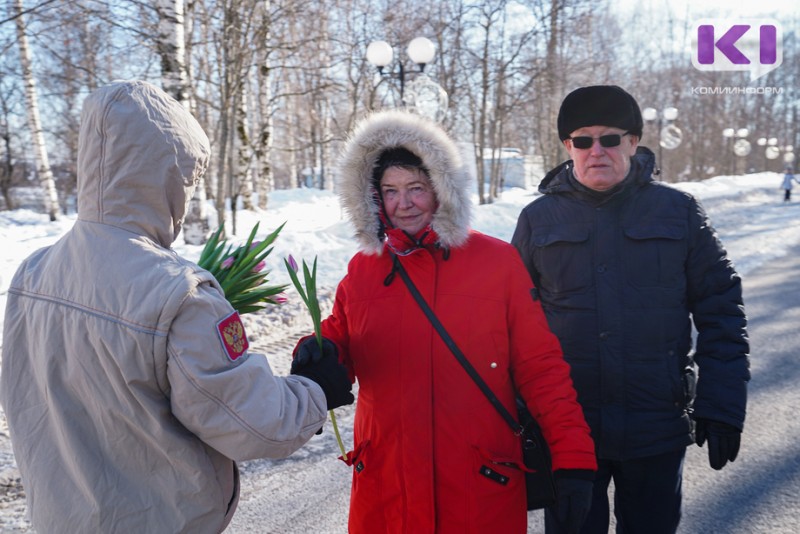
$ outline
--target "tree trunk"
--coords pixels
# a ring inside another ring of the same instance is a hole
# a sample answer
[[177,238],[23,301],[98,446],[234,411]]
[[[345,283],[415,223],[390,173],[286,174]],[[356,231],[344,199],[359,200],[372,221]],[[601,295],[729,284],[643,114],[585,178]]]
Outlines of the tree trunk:
[[[242,200],[244,210],[252,210],[253,206],[252,198],[253,190],[252,175],[250,171],[251,149],[251,140],[249,131],[248,108],[248,84],[240,82],[234,110],[235,122],[235,138],[234,145],[236,157],[233,170],[234,174],[233,184]],[[247,79],[246,72],[243,79]]]
[[274,189],[274,175],[271,162],[273,141],[273,121],[271,105],[272,96],[271,89],[271,68],[269,39],[271,35],[270,28],[270,0],[260,1],[261,15],[261,37],[263,38],[264,46],[257,72],[258,78],[258,115],[260,119],[255,154],[257,173],[256,190],[258,194],[258,206],[262,209],[267,209],[268,203],[268,196]]
[[5,202],[5,206],[7,210],[16,209],[10,194],[10,188],[14,165],[11,143],[11,138],[8,130],[6,121],[4,119],[4,128],[1,134],[5,149],[5,160],[0,168],[0,191]]
[[[159,16],[157,49],[160,57],[162,88],[191,112],[191,90],[186,63],[184,0],[157,0],[155,8]],[[183,226],[184,243],[192,245],[201,245],[205,243],[210,230],[206,209],[205,187],[201,176],[188,207]]]
[[28,121],[33,143],[39,181],[44,193],[44,206],[51,222],[58,219],[58,197],[52,172],[50,167],[39,114],[37,93],[31,65],[31,56],[26,34],[26,28],[22,14],[23,10],[22,0],[13,0],[13,13],[16,17],[16,26],[27,106]]

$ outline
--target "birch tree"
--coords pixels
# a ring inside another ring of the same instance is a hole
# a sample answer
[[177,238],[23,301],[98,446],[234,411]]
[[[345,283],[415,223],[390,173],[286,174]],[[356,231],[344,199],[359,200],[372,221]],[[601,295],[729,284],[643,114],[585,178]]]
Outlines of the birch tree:
[[250,122],[248,114],[250,107],[248,103],[250,92],[250,85],[246,82],[248,69],[238,85],[234,108],[235,135],[234,142],[236,149],[236,156],[231,170],[233,179],[231,187],[236,189],[236,194],[232,196],[234,201],[239,196],[242,200],[242,205],[245,210],[253,210],[252,196],[254,191],[251,167],[252,142],[250,132]]
[[[156,49],[160,59],[162,88],[191,112],[191,88],[187,69],[186,50],[184,0],[155,0],[154,7],[158,17],[156,41]],[[183,227],[184,240],[187,244],[196,245],[204,244],[210,229],[207,217],[205,187],[201,176],[189,205]]]
[[271,160],[273,143],[272,83],[272,60],[271,55],[272,49],[268,45],[272,34],[271,29],[270,0],[261,0],[257,7],[259,14],[260,22],[257,33],[257,40],[265,44],[258,55],[257,74],[257,102],[259,123],[257,137],[254,149],[254,155],[256,166],[255,187],[258,198],[258,207],[266,210],[268,203],[268,195],[274,188],[274,173]]
[[10,108],[9,101],[9,96],[6,94],[4,86],[0,85],[0,144],[3,156],[0,161],[0,194],[2,194],[6,209],[10,210],[16,208],[10,194],[10,190],[14,168],[14,156],[11,141],[11,135],[9,125]]
[[39,112],[36,84],[33,74],[30,48],[28,42],[23,14],[22,0],[12,0],[11,11],[15,18],[17,37],[27,108],[28,123],[31,133],[36,163],[38,178],[44,194],[44,206],[51,222],[58,219],[58,198],[55,183],[49,162]]

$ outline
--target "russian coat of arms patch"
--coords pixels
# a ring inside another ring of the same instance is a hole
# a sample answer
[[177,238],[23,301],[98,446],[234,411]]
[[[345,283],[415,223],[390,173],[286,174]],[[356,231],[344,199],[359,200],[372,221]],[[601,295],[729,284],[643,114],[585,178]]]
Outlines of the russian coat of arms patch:
[[245,331],[238,312],[235,311],[222,320],[217,325],[218,333],[224,349],[228,357],[231,361],[235,361],[248,349],[249,345]]

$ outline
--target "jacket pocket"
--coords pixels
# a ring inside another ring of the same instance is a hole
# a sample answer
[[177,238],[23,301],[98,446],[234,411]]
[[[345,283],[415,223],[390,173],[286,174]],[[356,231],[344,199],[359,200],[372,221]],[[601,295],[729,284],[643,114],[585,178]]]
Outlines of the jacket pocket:
[[685,266],[688,251],[686,227],[680,224],[652,223],[645,225],[624,228],[624,262],[627,280],[635,287],[646,288],[670,288],[681,289],[685,288]]
[[591,250],[587,247],[590,234],[588,226],[584,225],[565,225],[559,226],[545,227],[541,233],[537,233],[532,239],[532,244],[534,248],[534,262],[541,279],[537,284],[541,290],[556,294],[561,294],[584,291],[592,284],[592,273],[589,267]]
[[520,443],[520,454],[515,457],[509,457],[492,453],[480,447],[475,446],[473,457],[474,490],[471,495],[475,498],[477,503],[484,503],[489,499],[499,497],[510,492],[517,491],[521,486],[524,491],[524,474],[526,469],[522,462],[521,447]]
[[348,460],[344,462],[353,467],[352,492],[353,496],[364,502],[374,502],[382,494],[383,490],[381,476],[381,467],[375,463],[379,458],[375,455],[371,454],[370,440],[364,440],[357,445],[354,450],[347,453]]
[[349,466],[353,466],[357,473],[362,471],[364,468],[364,462],[362,457],[370,442],[370,440],[364,440],[357,445],[354,449],[346,453],[346,458],[340,456],[339,459]]

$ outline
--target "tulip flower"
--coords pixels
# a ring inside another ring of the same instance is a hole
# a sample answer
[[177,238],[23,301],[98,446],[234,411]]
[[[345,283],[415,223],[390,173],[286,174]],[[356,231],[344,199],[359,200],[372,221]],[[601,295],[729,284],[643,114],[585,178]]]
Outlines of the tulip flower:
[[220,226],[207,242],[197,263],[212,274],[216,278],[223,290],[226,298],[240,314],[251,313],[264,309],[267,304],[281,304],[276,295],[282,294],[288,285],[273,286],[267,285],[269,272],[265,269],[265,260],[272,250],[270,246],[274,241],[283,227],[283,225],[260,241],[253,240],[260,224],[257,223],[253,228],[246,243],[235,248],[223,237],[224,225]]
[[[291,254],[288,258],[283,260],[291,280],[307,307],[311,316],[314,329],[314,335],[322,353],[321,314],[316,288],[316,277],[317,257],[314,258],[313,266],[310,270],[305,261],[302,262],[303,274],[305,285],[305,290],[298,277],[299,266]],[[347,455],[339,431],[335,415],[333,410],[329,410],[329,414],[334,431],[335,436],[344,460],[347,461]]]

